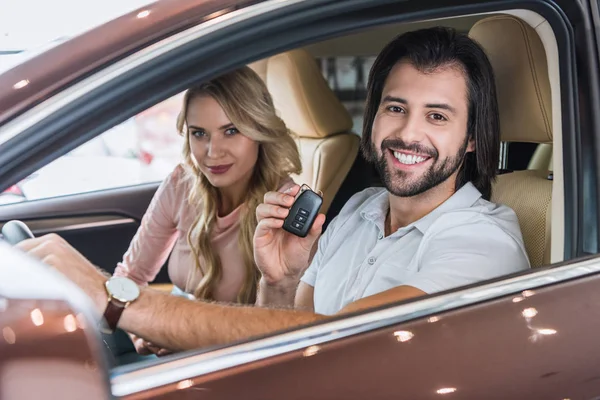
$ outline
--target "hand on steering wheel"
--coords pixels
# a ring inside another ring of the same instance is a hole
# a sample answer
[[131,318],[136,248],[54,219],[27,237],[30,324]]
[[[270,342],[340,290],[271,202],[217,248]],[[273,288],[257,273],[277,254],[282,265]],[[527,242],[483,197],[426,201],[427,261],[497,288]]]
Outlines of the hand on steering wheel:
[[[13,220],[4,224],[1,232],[5,241],[12,245],[20,248],[30,254],[38,258],[43,262],[57,270],[70,279],[80,287],[91,287],[102,283],[106,278],[101,272],[79,253],[75,250],[63,239],[55,234],[46,235],[39,238],[35,238],[31,231],[24,222]],[[104,292],[101,299],[99,295],[95,300],[96,307],[101,313],[106,304],[106,296]],[[109,358],[114,366],[115,360],[114,353],[108,343],[112,341],[102,336],[104,344],[110,353]]]

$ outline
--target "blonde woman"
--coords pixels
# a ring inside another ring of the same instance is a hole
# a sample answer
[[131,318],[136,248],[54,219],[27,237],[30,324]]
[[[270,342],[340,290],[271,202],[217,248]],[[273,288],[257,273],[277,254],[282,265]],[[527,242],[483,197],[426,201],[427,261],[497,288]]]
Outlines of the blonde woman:
[[[168,267],[169,277],[176,287],[198,298],[225,302],[254,303],[260,274],[254,263],[252,240],[257,223],[255,212],[265,193],[275,190],[284,191],[295,184],[288,175],[301,172],[301,163],[296,145],[284,123],[276,114],[272,100],[263,81],[248,66],[187,90],[184,97],[182,109],[177,121],[177,129],[185,138],[183,160],[159,187],[122,261],[116,268],[115,275],[127,276],[142,286],[153,280],[170,254]],[[134,338],[136,349],[141,353],[156,352],[149,343],[140,343]]]

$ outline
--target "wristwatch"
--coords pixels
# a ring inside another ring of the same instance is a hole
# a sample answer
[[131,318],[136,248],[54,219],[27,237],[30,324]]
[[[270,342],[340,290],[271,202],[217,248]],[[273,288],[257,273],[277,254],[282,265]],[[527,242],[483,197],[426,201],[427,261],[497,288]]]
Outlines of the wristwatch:
[[109,334],[114,332],[117,327],[118,322],[125,308],[139,297],[140,291],[138,285],[130,279],[125,277],[115,277],[113,276],[105,282],[105,287],[108,295],[107,306],[104,313],[104,319],[106,323],[106,327],[101,328],[102,331]]

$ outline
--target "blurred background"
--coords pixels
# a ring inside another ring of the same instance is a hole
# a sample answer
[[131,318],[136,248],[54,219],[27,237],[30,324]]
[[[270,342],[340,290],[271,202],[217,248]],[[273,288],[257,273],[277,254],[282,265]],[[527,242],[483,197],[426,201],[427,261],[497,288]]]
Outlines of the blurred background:
[[[37,200],[161,181],[181,160],[182,139],[176,131],[175,122],[181,106],[181,93],[129,119],[41,169],[0,194],[0,204]],[[109,20],[129,12],[141,10],[153,1],[143,0],[47,0],[0,0],[0,75],[23,61]],[[365,90],[369,71],[375,57],[323,57],[317,59],[326,80],[353,117],[355,131],[358,135],[362,130],[362,118],[366,96]]]

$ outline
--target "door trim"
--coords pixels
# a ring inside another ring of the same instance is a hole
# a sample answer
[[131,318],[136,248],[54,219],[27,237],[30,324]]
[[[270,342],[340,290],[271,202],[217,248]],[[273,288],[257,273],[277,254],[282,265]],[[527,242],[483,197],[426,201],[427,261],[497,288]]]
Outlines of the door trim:
[[521,298],[535,296],[535,289],[564,282],[600,272],[600,258],[596,257],[574,263],[540,270],[533,272],[528,271],[508,279],[504,278],[484,285],[478,284],[464,289],[432,296],[419,301],[412,300],[350,316],[346,315],[300,329],[291,330],[277,335],[201,353],[183,358],[125,372],[120,372],[120,368],[114,369],[111,379],[113,396],[121,397],[198,377],[233,367],[308,348],[337,340],[445,312],[511,295]]

